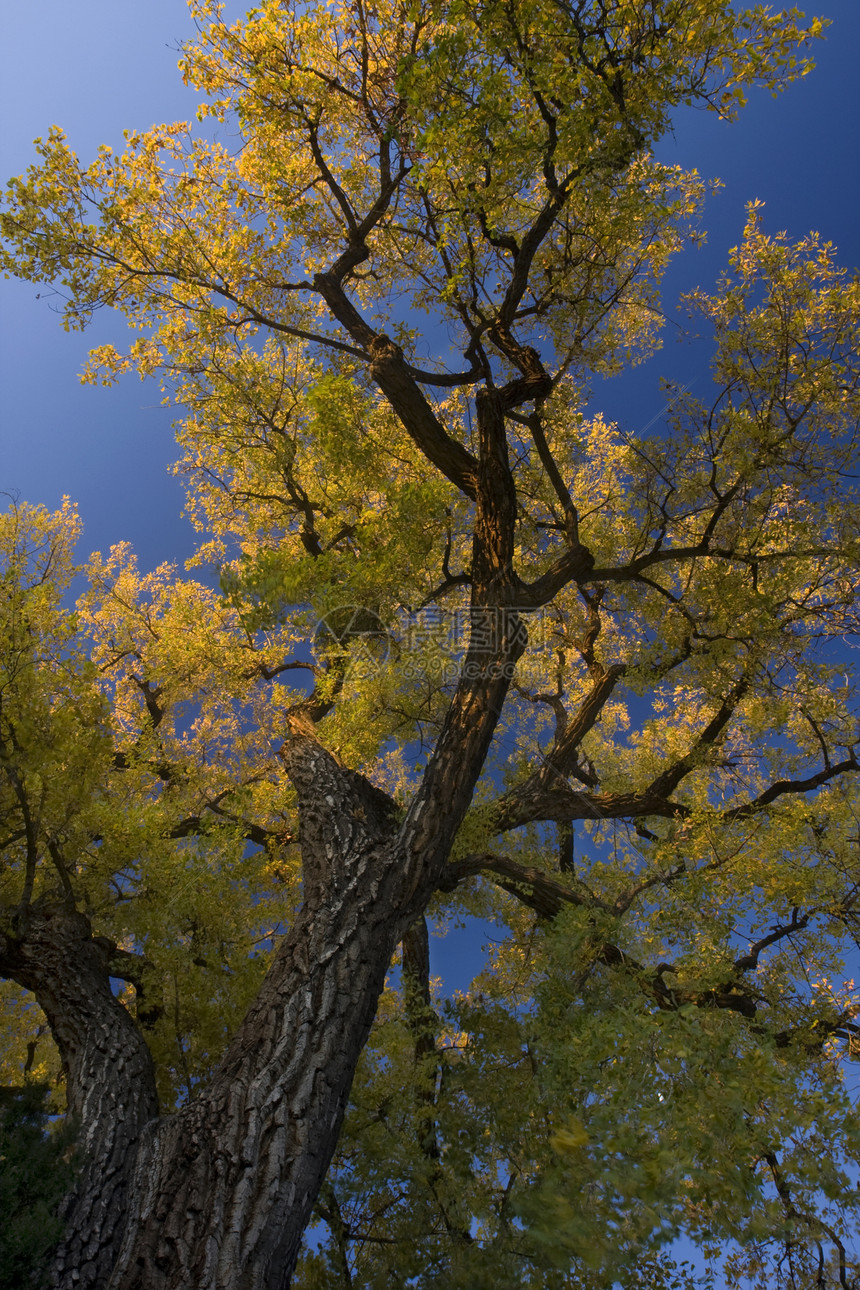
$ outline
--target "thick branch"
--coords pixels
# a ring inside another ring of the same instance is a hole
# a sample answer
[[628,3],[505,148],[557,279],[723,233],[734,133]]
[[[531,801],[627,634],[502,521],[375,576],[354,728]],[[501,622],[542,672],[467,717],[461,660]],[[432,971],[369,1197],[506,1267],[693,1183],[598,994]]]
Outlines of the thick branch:
[[[542,763],[529,778],[498,800],[494,808],[496,826],[501,833],[533,820],[552,819],[561,823],[577,818],[601,818],[604,813],[603,802],[613,795],[573,792],[566,783],[567,776],[578,772],[577,755],[583,739],[594,726],[614,688],[625,672],[625,665],[617,664],[605,669],[599,668],[597,678],[573,718],[564,722]],[[543,816],[533,812],[547,809],[552,813]]]
[[760,955],[767,948],[793,933],[805,929],[811,919],[811,913],[807,913],[798,918],[798,911],[795,907],[792,911],[791,923],[784,925],[778,925],[772,928],[771,932],[751,945],[747,953],[736,960],[734,965],[736,971],[741,972],[751,971],[757,968]]
[[158,1112],[152,1061],[139,1029],[110,988],[111,943],[92,937],[89,920],[69,907],[36,901],[13,928],[0,935],[0,973],[33,992],[46,1015],[64,1063],[69,1114],[78,1127],[78,1146],[85,1163],[84,1170],[64,1207],[67,1230],[53,1265],[60,1284],[95,1290],[108,1285],[128,1213],[128,1189],[140,1135]]
[[668,797],[692,769],[700,765],[729,722],[740,700],[748,689],[748,682],[742,677],[731,689],[729,693],[723,700],[714,716],[701,732],[689,752],[665,769],[652,781],[647,791],[659,797]]
[[443,871],[439,885],[441,890],[450,891],[467,878],[483,873],[491,875],[498,884],[536,912],[540,918],[552,919],[567,905],[601,908],[607,907],[587,889],[584,883],[563,882],[543,870],[522,864],[506,856],[486,852],[473,855],[447,865]]
[[435,1160],[440,1156],[434,1112],[438,1066],[436,1043],[438,1020],[431,1007],[429,938],[426,919],[422,916],[411,925],[402,940],[402,977],[404,1001],[407,1021],[412,1035],[415,1070],[415,1095],[418,1109],[417,1126],[418,1143],[423,1153],[429,1158]]
[[412,439],[428,460],[469,497],[475,499],[477,484],[477,463],[464,447],[448,435],[410,371],[400,348],[385,335],[378,335],[364,320],[351,302],[337,277],[333,274],[317,274],[314,284],[335,318],[371,355],[371,375]]
[[474,501],[477,491],[477,462],[467,450],[447,433],[410,371],[399,348],[385,336],[377,336],[371,344],[371,374],[415,444],[432,464],[436,467],[467,496]]
[[302,729],[287,740],[281,754],[297,792],[306,902],[280,946],[260,991],[206,1090],[197,1100],[153,1131],[142,1148],[130,1208],[142,1216],[121,1252],[115,1290],[183,1290],[188,1286],[213,1287],[241,1285],[247,1290],[287,1286],[308,1219],[335,1148],[356,1063],[366,1040],[395,946],[414,918],[415,857],[404,856],[390,799],[361,776],[341,765]]
[[480,453],[476,518],[474,533],[472,575],[475,603],[494,607],[510,603],[502,588],[512,585],[515,529],[517,517],[517,494],[509,462],[507,436],[503,402],[499,394],[483,388],[477,392],[476,401]]
[[803,793],[811,791],[847,772],[860,770],[860,765],[852,752],[851,756],[836,764],[828,767],[815,775],[802,780],[780,780],[771,785],[753,801],[725,812],[724,818],[728,820],[743,819],[755,814],[781,796],[788,794]]

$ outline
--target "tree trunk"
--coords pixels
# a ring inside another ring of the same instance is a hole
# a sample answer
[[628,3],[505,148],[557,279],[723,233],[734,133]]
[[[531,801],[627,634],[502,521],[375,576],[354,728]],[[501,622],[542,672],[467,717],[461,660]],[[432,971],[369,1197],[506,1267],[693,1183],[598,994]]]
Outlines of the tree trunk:
[[280,948],[264,983],[208,1089],[194,1103],[145,1133],[138,1160],[127,1235],[110,1290],[276,1290],[288,1286],[309,1216],[333,1154],[358,1058],[367,1038],[394,949],[415,915],[415,877],[397,839],[387,799],[359,776],[342,767],[311,738],[298,737],[288,744],[288,767],[298,790],[306,901]]
[[0,934],[0,973],[34,993],[45,1012],[65,1067],[68,1110],[77,1131],[77,1151],[86,1165],[63,1209],[67,1231],[55,1257],[54,1273],[57,1284],[80,1287],[106,1287],[113,1270],[128,1211],[128,1187],[141,1131],[158,1113],[151,1056],[135,1022],[111,990],[106,943],[93,938],[88,918],[65,905],[36,902],[20,917],[14,930]]
[[279,947],[265,981],[207,1089],[173,1116],[157,1120],[151,1064],[140,1030],[110,991],[106,952],[81,914],[31,915],[26,937],[0,944],[0,971],[33,990],[49,1017],[69,1069],[70,1107],[81,1119],[83,1142],[90,1164],[69,1209],[69,1228],[56,1261],[54,1284],[61,1290],[284,1290],[290,1283],[304,1231],[336,1146],[357,1062],[369,1032],[393,952],[438,885],[454,834],[468,807],[525,636],[515,613],[505,613],[495,648],[470,647],[471,668],[458,687],[421,789],[401,823],[392,802],[360,775],[342,766],[296,721],[283,753],[298,799],[305,904]]

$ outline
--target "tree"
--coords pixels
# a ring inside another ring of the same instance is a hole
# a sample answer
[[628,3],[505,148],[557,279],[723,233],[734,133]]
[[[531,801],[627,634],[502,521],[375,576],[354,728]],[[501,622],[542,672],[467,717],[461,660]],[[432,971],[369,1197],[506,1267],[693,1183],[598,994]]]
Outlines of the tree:
[[4,1226],[0,1239],[0,1285],[5,1290],[13,1290],[45,1284],[46,1267],[64,1229],[55,1212],[73,1181],[73,1150],[69,1123],[57,1134],[50,1133],[49,1089],[46,1085],[30,1082],[19,1088],[0,1088],[0,1195],[3,1201]]
[[[2,687],[3,900],[0,959],[10,1009],[36,996],[58,1048],[85,1166],[66,1204],[54,1275],[59,1287],[202,1287],[692,1284],[660,1250],[681,1229],[708,1249],[736,1240],[725,1274],[848,1286],[858,1124],[842,1069],[856,1042],[857,994],[840,980],[845,949],[857,935],[856,713],[842,643],[857,630],[858,293],[819,238],[768,237],[755,207],[720,290],[688,302],[716,332],[713,400],[677,397],[665,429],[633,440],[585,410],[589,378],[640,360],[657,343],[660,274],[696,219],[700,179],[657,163],[649,151],[680,105],[698,103],[732,116],[749,84],[779,87],[808,68],[798,54],[823,24],[712,0],[307,5],[268,0],[231,26],[216,3],[192,2],[200,38],[183,52],[182,73],[207,96],[200,114],[238,132],[227,147],[183,126],[157,127],[83,169],[57,129],[38,145],[42,162],[7,188],[5,268],[62,287],[72,328],[109,305],[142,333],[128,353],[95,350],[89,380],[158,374],[184,412],[178,433],[202,563],[222,570],[219,592],[165,568],[142,576],[126,546],[93,558],[75,615],[62,610],[75,517],[15,506],[4,520]],[[429,979],[426,918],[490,912],[509,933],[469,996],[435,1002]],[[385,982],[400,945],[401,980]],[[299,1253],[312,1218],[320,1236]]]

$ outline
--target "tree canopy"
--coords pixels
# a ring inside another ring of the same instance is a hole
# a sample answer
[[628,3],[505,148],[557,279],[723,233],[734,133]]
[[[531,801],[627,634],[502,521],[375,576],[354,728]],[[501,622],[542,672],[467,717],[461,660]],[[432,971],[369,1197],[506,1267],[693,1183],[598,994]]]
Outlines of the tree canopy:
[[[201,125],[161,125],[83,167],[58,128],[37,144],[40,161],[6,189],[4,269],[61,290],[69,328],[109,306],[140,333],[128,350],[95,349],[85,379],[156,376],[180,410],[178,466],[201,542],[193,567],[141,572],[127,544],[89,557],[84,594],[69,608],[78,517],[14,502],[0,521],[0,961],[4,1079],[62,1077],[82,1161],[53,1270],[60,1287],[536,1287],[855,1286],[860,1126],[848,1062],[858,1051],[860,1000],[847,966],[860,944],[857,695],[849,648],[858,636],[860,291],[823,238],[771,232],[757,203],[717,289],[688,296],[688,309],[715,340],[709,395],[677,394],[663,424],[633,437],[589,407],[590,381],[642,361],[659,345],[663,270],[699,227],[703,180],[655,160],[651,149],[682,106],[736,114],[750,85],[778,89],[810,68],[805,53],[823,23],[714,0],[263,3],[234,23],[210,0],[191,0],[199,32],[179,66],[202,95]],[[471,989],[448,996],[430,975],[427,928],[477,915],[500,930]],[[699,1246],[705,1270],[681,1266],[668,1247],[682,1233]]]

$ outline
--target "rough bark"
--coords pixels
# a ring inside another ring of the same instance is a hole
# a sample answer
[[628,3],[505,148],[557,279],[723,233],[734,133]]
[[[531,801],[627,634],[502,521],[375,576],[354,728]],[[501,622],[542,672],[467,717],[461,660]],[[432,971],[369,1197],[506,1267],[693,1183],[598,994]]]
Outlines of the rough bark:
[[109,973],[109,946],[92,935],[89,919],[65,905],[35,902],[0,937],[0,973],[34,993],[45,1012],[64,1063],[69,1113],[76,1127],[78,1153],[86,1165],[64,1207],[66,1233],[55,1258],[56,1284],[81,1287],[105,1287],[113,1269],[128,1210],[128,1188],[141,1131],[157,1114],[154,1074],[148,1049],[134,1020],[112,992]]
[[412,1036],[415,1067],[415,1095],[418,1113],[417,1120],[417,1137],[420,1148],[429,1159],[438,1160],[440,1155],[434,1111],[438,1070],[436,1035],[439,1023],[433,1010],[430,986],[430,965],[429,936],[426,918],[421,917],[407,930],[402,943],[402,979],[406,1017]]
[[281,1290],[289,1284],[306,1225],[335,1148],[357,1061],[368,1034],[394,949],[435,890],[455,833],[471,799],[525,635],[515,613],[505,614],[491,647],[476,637],[422,787],[399,827],[390,801],[358,774],[342,766],[298,723],[282,752],[297,795],[306,902],[278,952],[260,992],[208,1088],[191,1106],[154,1126],[141,1143],[127,1235],[109,1290]]
[[[211,1083],[191,1104],[159,1120],[151,1061],[141,1028],[111,991],[110,973],[118,973],[116,947],[93,935],[89,920],[67,904],[34,903],[0,934],[0,973],[33,991],[47,1015],[66,1065],[70,1112],[78,1122],[86,1168],[66,1210],[69,1230],[57,1255],[53,1283],[62,1290],[281,1290],[289,1285],[305,1228],[336,1146],[356,1065],[369,1031],[393,952],[435,891],[457,829],[470,803],[526,635],[515,611],[502,609],[490,641],[481,616],[433,758],[403,820],[388,797],[320,747],[305,714],[297,713],[282,755],[297,793],[305,902]],[[504,584],[492,559],[484,561],[489,583]],[[502,549],[506,540],[488,515],[487,532]]]
[[254,1290],[288,1286],[304,1230],[333,1153],[358,1057],[367,1037],[394,948],[414,915],[408,899],[412,883],[385,796],[338,763],[309,736],[290,739],[284,755],[299,798],[306,901],[283,943],[261,989],[209,1087],[193,1104],[151,1128],[141,1148],[127,1237],[111,1286],[119,1290]]
[[[512,560],[516,510],[499,395],[481,400],[479,493],[473,555],[472,641],[433,756],[402,823],[388,798],[361,776],[339,764],[314,738],[307,713],[297,709],[282,756],[297,792],[305,903],[279,949],[259,993],[205,1091],[170,1118],[156,1120],[154,1100],[131,1088],[116,1089],[117,1072],[103,1069],[114,1051],[105,1040],[99,1071],[69,1067],[74,1102],[119,1142],[122,1132],[104,1126],[112,1121],[129,1128],[121,1164],[99,1143],[89,1175],[90,1217],[75,1209],[69,1241],[57,1262],[56,1283],[61,1290],[278,1290],[288,1287],[307,1223],[335,1149],[356,1065],[368,1035],[393,952],[437,887],[455,835],[470,803],[527,634],[514,608]],[[111,993],[105,964],[74,1042],[60,1034],[70,1003],[61,992],[65,975],[49,934],[46,970],[14,976],[35,991],[70,1054],[89,1051],[93,1035],[125,1016],[129,1051],[148,1064],[142,1037]],[[107,1163],[122,1182],[100,1194],[95,1181]],[[98,955],[98,944],[82,924],[83,963]],[[138,1080],[121,1053],[114,1056],[123,1080]]]
[[289,738],[283,753],[298,799],[306,903],[281,945],[260,992],[208,1088],[192,1105],[151,1127],[142,1140],[130,1202],[131,1222],[109,1290],[281,1290],[288,1286],[309,1216],[335,1149],[355,1068],[369,1031],[393,952],[434,891],[454,834],[470,800],[509,681],[511,665],[526,643],[514,614],[498,642],[469,651],[474,669],[455,694],[432,769],[401,825],[388,799],[358,774],[342,766],[306,732]]

